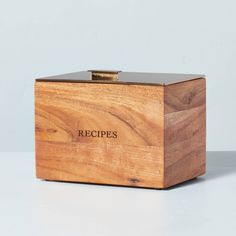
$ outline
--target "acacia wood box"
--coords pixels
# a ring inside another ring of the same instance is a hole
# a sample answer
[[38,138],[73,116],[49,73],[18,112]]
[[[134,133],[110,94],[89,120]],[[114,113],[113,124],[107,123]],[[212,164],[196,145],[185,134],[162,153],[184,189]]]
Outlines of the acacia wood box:
[[38,79],[35,83],[35,129],[36,151],[36,176],[41,179],[90,183],[157,188],[166,188],[201,175],[205,173],[206,135],[206,97],[205,78],[201,75],[178,74],[138,73],[113,71],[86,71]]

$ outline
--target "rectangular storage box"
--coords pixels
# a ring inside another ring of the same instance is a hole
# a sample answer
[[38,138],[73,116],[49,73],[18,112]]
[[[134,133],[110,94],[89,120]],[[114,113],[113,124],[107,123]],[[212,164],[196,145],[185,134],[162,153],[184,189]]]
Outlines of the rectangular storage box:
[[201,175],[205,173],[206,129],[205,78],[201,75],[177,74],[138,73],[114,71],[87,71],[36,79],[35,86],[35,128],[36,150],[36,176],[41,179],[78,182],[156,188],[166,188]]

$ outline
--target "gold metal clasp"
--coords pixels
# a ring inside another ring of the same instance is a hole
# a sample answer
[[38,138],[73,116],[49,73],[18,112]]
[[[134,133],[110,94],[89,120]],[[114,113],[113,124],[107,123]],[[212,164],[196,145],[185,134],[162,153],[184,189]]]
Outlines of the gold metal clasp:
[[122,71],[114,71],[98,70],[88,70],[88,72],[91,72],[91,79],[94,80],[109,80],[114,81],[118,80],[118,73]]

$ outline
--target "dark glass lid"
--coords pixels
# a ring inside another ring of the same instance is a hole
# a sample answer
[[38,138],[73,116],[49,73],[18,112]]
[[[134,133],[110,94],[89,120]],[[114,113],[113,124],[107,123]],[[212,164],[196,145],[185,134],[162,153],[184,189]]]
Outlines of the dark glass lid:
[[86,83],[104,83],[127,84],[132,84],[163,85],[161,86],[168,85],[178,83],[186,81],[198,79],[205,78],[205,76],[200,74],[185,74],[163,73],[154,73],[132,72],[112,71],[92,70],[84,71],[66,74],[36,79],[39,83],[40,81],[47,82],[63,82]]

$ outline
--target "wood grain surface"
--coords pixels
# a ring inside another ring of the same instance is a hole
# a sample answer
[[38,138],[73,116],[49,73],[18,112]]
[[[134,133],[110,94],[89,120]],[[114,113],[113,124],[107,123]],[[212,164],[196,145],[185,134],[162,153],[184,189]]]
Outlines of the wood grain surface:
[[204,78],[163,86],[114,84],[84,83],[37,81],[35,85],[35,128],[36,150],[36,174],[39,179],[93,183],[156,188],[166,188],[196,177],[205,173],[206,131],[206,94],[205,79]]
[[[37,177],[42,179],[72,181],[109,184],[150,187],[163,187],[163,174],[164,160],[163,156],[164,148],[164,88],[160,86],[125,85],[113,84],[96,84],[57,82],[36,82],[35,87],[35,121],[36,143],[36,155]],[[117,131],[117,138],[97,137],[82,137],[78,135],[78,130],[113,131]]]
[[206,138],[206,96],[205,79],[200,79],[171,85],[165,87],[165,119],[164,144],[165,162],[164,179],[164,186],[168,187],[196,177],[205,173]]

